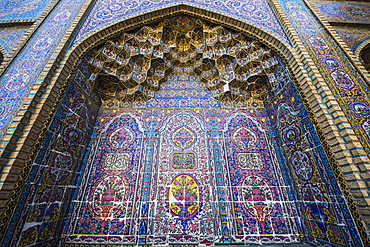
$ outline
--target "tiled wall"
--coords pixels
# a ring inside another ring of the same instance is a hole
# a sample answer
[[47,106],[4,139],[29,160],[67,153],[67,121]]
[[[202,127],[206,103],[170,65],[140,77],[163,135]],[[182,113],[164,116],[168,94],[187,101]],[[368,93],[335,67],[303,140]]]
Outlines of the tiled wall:
[[[205,87],[192,75],[172,75],[157,94],[157,98],[166,97],[165,104],[154,107],[136,105],[126,108],[105,104],[98,115],[99,100],[92,91],[87,64],[83,61],[61,104],[37,158],[19,202],[4,244],[21,246],[53,244],[59,241],[58,236],[63,231],[62,241],[66,246],[84,243],[153,243],[157,244],[186,243],[198,244],[233,243],[267,243],[308,241],[315,244],[362,246],[352,218],[345,203],[326,155],[301,99],[282,62],[271,79],[272,90],[264,105],[253,105],[234,108],[208,104],[213,101]],[[199,99],[204,97],[210,99],[203,104]],[[98,123],[93,130],[95,119]]]
[[358,55],[360,51],[360,50],[357,49],[363,44],[368,42],[370,38],[370,28],[358,27],[349,27],[336,26],[334,29],[347,45],[354,53]]
[[365,0],[363,3],[355,2],[356,1],[351,2],[329,1],[313,1],[314,5],[319,9],[321,13],[325,18],[325,19],[329,21],[345,22],[370,23],[370,7],[369,3],[365,3]]
[[91,91],[87,79],[88,73],[82,65],[76,74],[74,82],[69,87],[50,126],[45,139],[35,161],[31,168],[31,172],[22,193],[10,225],[7,232],[3,246],[25,246],[37,244],[33,246],[51,246],[56,244],[59,236],[63,228],[63,223],[65,215],[68,211],[72,195],[78,190],[77,184],[84,171],[84,165],[89,151],[86,147],[90,140],[100,103]]
[[26,27],[10,27],[6,28],[1,28],[0,31],[0,43],[1,47],[5,50],[6,54],[3,55],[5,55],[9,54],[9,53],[12,49],[16,47],[17,44],[25,34],[27,32],[28,28]]
[[81,184],[82,188],[74,201],[74,209],[71,221],[65,234],[65,243],[93,242],[118,243],[153,243],[157,244],[180,243],[203,243],[294,242],[299,241],[298,214],[294,214],[295,202],[288,199],[285,183],[281,180],[282,176],[276,154],[267,136],[268,120],[265,109],[256,107],[247,110],[221,108],[220,104],[212,99],[206,88],[196,77],[182,74],[170,78],[157,93],[158,97],[148,102],[146,107],[127,109],[108,107],[102,109],[98,118],[99,126],[95,128],[91,144],[91,151],[85,174]]
[[[270,117],[270,126],[272,131],[269,134],[273,144],[273,148],[277,150],[277,154],[282,154],[278,158],[283,175],[281,179],[285,182],[286,185],[291,186],[292,190],[288,190],[288,195],[289,199],[297,202],[295,209],[295,213],[303,216],[300,220],[299,226],[306,236],[306,241],[318,246],[335,246],[339,245],[350,246],[362,246],[362,242],[356,229],[355,223],[350,212],[348,207],[343,207],[346,203],[327,156],[321,143],[317,132],[307,111],[304,106],[303,101],[292,81],[288,80],[289,81],[281,92],[270,98],[267,105],[267,113]],[[285,73],[285,78],[290,77]]]
[[[63,238],[64,246],[77,246],[81,243],[122,243],[129,244],[142,243],[168,244],[189,243],[193,244],[238,243],[267,243],[308,241],[315,244],[333,246],[339,245],[358,246],[362,244],[350,213],[344,201],[327,157],[302,101],[285,68],[281,63],[273,79],[273,90],[266,102],[267,109],[260,105],[255,107],[229,108],[199,104],[198,97],[206,95],[206,88],[192,76],[180,75],[171,77],[163,86],[163,90],[157,93],[158,97],[167,97],[166,104],[155,108],[139,106],[127,109],[117,107],[111,104],[105,105],[98,115],[98,125],[95,129],[89,146],[91,150],[78,195],[74,198],[69,220]],[[188,102],[197,102],[195,108]],[[184,100],[185,107],[178,107]],[[195,89],[197,93],[187,94]]]
[[50,4],[52,0],[45,0],[47,1],[41,0],[5,0],[0,3],[0,21],[13,21],[28,20],[32,20],[37,19],[44,9]]
[[[88,72],[81,66],[54,119],[27,181],[6,236],[5,246],[51,245],[56,243],[59,234],[64,228],[63,243],[93,242],[106,243],[122,242],[129,243],[213,243],[230,241],[239,243],[307,240],[315,244],[362,246],[354,222],[314,127],[293,84],[283,69],[276,75],[275,94],[269,97],[265,108],[258,102],[242,105],[224,105],[212,99],[202,85],[193,78],[172,77],[152,100],[144,104],[134,104],[128,109],[106,104],[99,113],[98,124],[93,131],[93,124],[98,113],[99,103],[87,81]],[[314,56],[322,51],[334,56],[338,49],[322,36],[320,30],[305,11],[291,1],[286,10],[299,22],[296,26],[301,35],[313,35],[305,41]],[[338,71],[351,72],[353,68],[334,59],[322,59],[319,55],[316,63],[325,65],[321,70],[337,96],[358,87],[360,94],[364,86],[361,81],[358,86],[348,76],[341,81]],[[24,85],[27,61],[16,60],[14,74],[3,78],[5,84],[11,92],[17,84],[21,89],[14,94],[3,91],[2,96],[9,108],[0,110],[2,127],[9,123],[7,109],[12,110],[29,85]],[[75,13],[65,0],[61,7],[65,12],[50,17],[51,21],[36,37],[49,34],[58,26],[52,21],[59,20],[61,34]],[[367,118],[359,111],[366,103],[353,97],[353,103],[344,105],[353,120],[360,119],[359,132],[368,133]],[[28,52],[38,51],[36,59],[40,64],[50,56],[54,39],[42,44],[31,40]],[[261,21],[261,19],[276,21],[268,10],[265,15],[247,16],[248,20],[258,22],[282,38],[287,40],[279,25]],[[241,9],[248,10],[244,4],[230,3],[219,10]],[[89,30],[91,22],[85,22],[79,37],[83,37]],[[353,7],[351,18],[360,18],[357,9]],[[122,2],[108,6],[122,7]],[[136,6],[139,13],[144,7]],[[189,96],[190,89],[196,93]]]

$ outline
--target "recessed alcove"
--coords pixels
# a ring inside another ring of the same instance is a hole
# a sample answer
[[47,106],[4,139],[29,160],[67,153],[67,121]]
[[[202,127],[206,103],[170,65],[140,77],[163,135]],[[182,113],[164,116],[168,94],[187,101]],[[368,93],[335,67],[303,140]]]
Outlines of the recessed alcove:
[[299,243],[306,242],[321,245],[338,246],[350,241],[356,247],[360,240],[320,139],[287,67],[275,51],[239,32],[188,15],[176,15],[131,31],[123,32],[91,50],[81,61],[65,93],[32,169],[33,178],[28,196],[27,224],[18,228],[10,242],[24,246],[36,243],[60,244],[64,246],[137,244],[156,245],[186,244],[190,245]]

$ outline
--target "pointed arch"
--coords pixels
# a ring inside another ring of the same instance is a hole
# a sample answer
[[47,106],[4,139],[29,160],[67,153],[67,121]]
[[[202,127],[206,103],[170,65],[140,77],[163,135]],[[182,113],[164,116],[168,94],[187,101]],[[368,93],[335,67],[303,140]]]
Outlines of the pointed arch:
[[369,46],[370,44],[370,36],[368,37],[367,37],[363,39],[362,38],[362,42],[361,40],[358,45],[356,45],[352,48],[355,55],[359,57],[360,55],[360,54],[364,48]]
[[370,37],[368,37],[368,40],[362,43],[358,48],[356,52],[356,54],[359,60],[368,72],[370,72]]
[[179,4],[179,5],[168,7],[128,18],[126,19],[117,21],[95,31],[90,34],[71,46],[67,54],[67,63],[75,67],[78,62],[90,49],[99,45],[122,32],[134,29],[141,26],[178,14],[186,14],[191,16],[198,17],[213,23],[225,26],[226,27],[241,32],[254,39],[257,40],[276,51],[281,57],[295,67],[292,62],[294,58],[295,49],[286,41],[278,37],[273,33],[267,30],[261,28],[251,23],[233,18],[225,15],[185,4]]

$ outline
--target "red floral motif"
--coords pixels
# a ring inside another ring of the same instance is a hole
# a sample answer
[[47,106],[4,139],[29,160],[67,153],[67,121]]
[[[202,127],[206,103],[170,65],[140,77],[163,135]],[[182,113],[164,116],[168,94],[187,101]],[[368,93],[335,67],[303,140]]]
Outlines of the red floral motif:
[[273,209],[272,205],[269,202],[273,201],[272,193],[270,188],[263,178],[259,176],[255,175],[250,175],[245,178],[242,183],[241,188],[241,198],[247,208],[247,211],[254,216],[260,221],[265,221],[267,216],[270,215]]
[[122,211],[123,208],[126,204],[126,197],[127,191],[126,184],[123,178],[119,176],[115,175],[104,177],[96,187],[94,191],[93,198],[92,210],[98,218],[105,220],[111,218],[116,214]]
[[129,145],[133,142],[134,138],[134,135],[131,130],[125,127],[121,127],[123,128],[118,129],[112,133],[112,134],[109,139],[113,146],[117,148],[120,147],[125,147]]

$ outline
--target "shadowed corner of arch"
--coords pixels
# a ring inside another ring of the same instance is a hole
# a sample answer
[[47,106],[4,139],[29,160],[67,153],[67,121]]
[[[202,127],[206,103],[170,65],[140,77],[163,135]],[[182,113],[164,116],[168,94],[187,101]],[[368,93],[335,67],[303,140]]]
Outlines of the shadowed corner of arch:
[[0,65],[2,65],[4,60],[5,54],[6,54],[5,51],[1,46],[0,44]]
[[363,64],[366,70],[370,73],[370,43],[368,44],[361,50],[359,55],[361,59],[361,61]]

